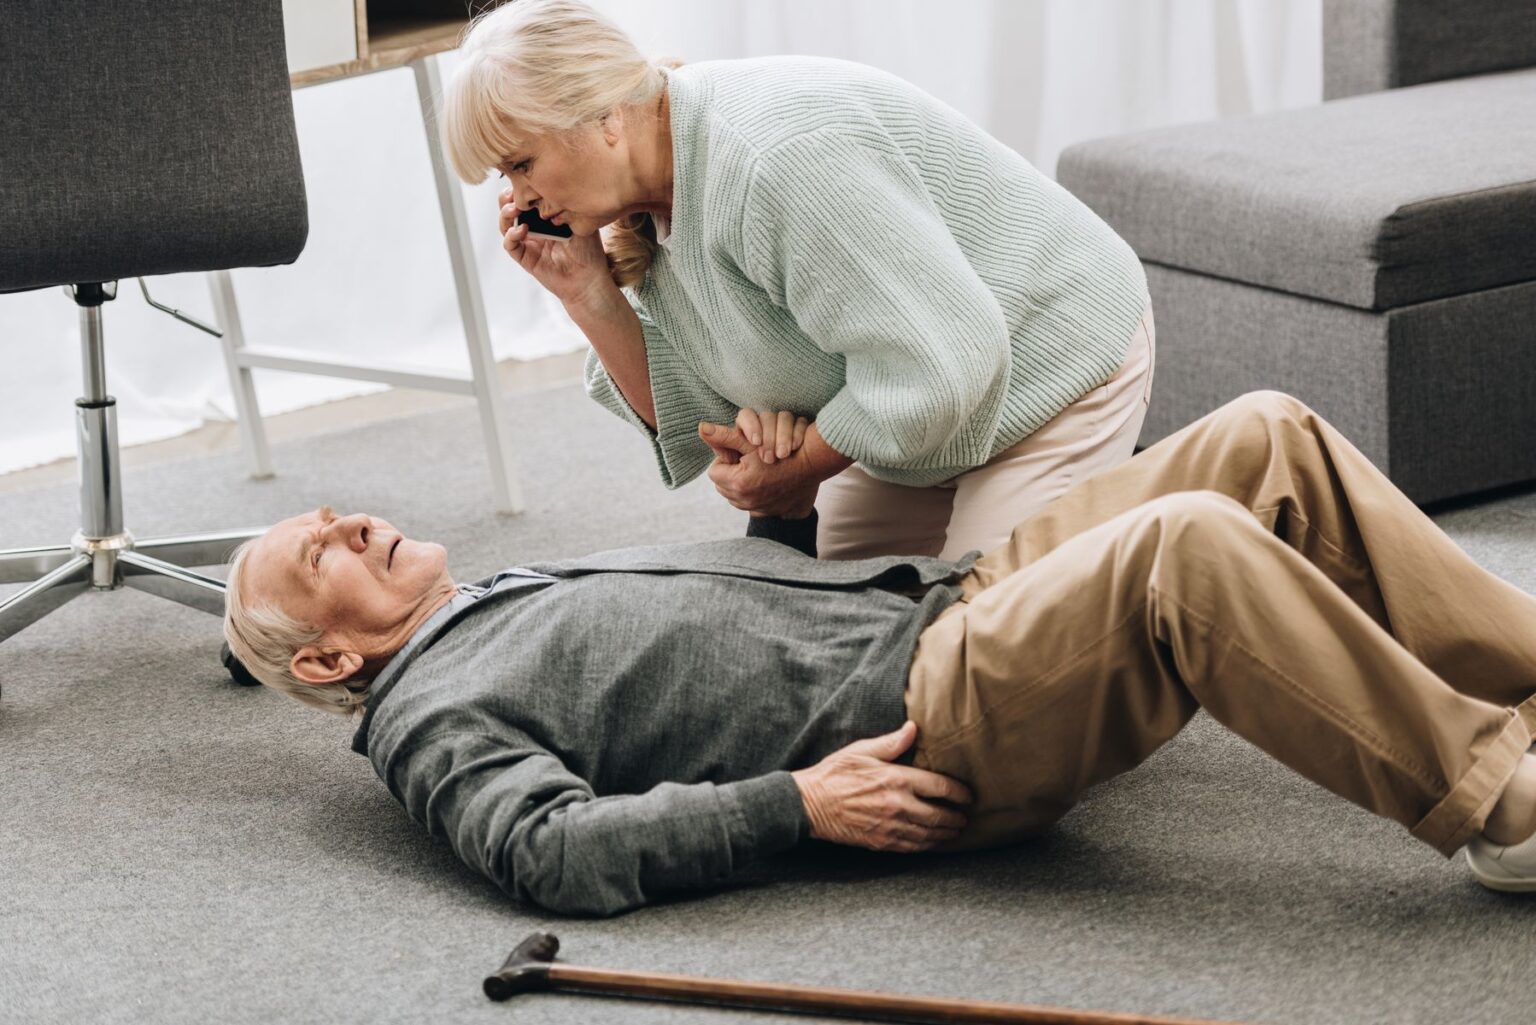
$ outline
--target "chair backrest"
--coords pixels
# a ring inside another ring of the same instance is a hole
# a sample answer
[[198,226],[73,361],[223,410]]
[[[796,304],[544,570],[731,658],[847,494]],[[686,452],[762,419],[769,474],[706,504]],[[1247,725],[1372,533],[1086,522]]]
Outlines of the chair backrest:
[[1324,100],[1441,80],[1536,66],[1536,0],[1324,0]]
[[168,273],[292,263],[307,238],[308,216],[287,71],[280,0],[6,0],[0,28],[0,291]]

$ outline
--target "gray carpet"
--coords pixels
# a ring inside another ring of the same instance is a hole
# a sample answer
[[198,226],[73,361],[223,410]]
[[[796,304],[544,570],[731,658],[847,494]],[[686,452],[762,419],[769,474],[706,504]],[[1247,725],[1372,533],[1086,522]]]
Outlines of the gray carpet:
[[[348,744],[351,727],[265,690],[231,685],[215,662],[220,637],[213,618],[129,590],[81,597],[0,647],[0,1022],[628,1022],[807,1021],[803,1018],[542,994],[497,1006],[480,995],[479,983],[530,930],[549,927],[575,963],[1271,1023],[1531,1022],[1535,990],[1536,900],[1492,894],[1393,824],[1362,812],[1295,776],[1202,716],[1143,767],[1096,790],[1046,838],[1004,851],[945,857],[882,856],[849,850],[804,851],[775,860],[737,889],[681,899],[609,920],[562,919],[514,905],[411,822]],[[238,454],[130,472],[126,484],[128,527],[140,536],[264,524],[323,503],[385,515],[408,533],[442,540],[461,579],[522,561],[637,543],[735,536],[745,523],[703,480],[670,494],[661,487],[642,440],[570,387],[513,401],[529,510],[519,518],[495,517],[473,410],[436,413],[275,448],[278,479],[250,482]],[[1536,589],[1536,496],[1527,493],[1439,514],[1436,520],[1484,565],[1527,590]],[[0,496],[0,547],[64,541],[78,521],[72,487]]]

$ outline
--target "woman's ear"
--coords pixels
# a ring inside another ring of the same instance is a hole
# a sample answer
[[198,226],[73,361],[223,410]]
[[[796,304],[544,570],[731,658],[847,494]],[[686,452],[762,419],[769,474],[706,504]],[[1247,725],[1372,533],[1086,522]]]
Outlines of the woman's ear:
[[317,686],[340,684],[353,677],[364,666],[364,658],[359,653],[334,649],[324,649],[312,645],[302,648],[294,654],[290,664],[293,675],[305,683]]
[[622,109],[616,109],[600,117],[600,126],[605,142],[610,145],[617,143],[623,136],[624,121]]

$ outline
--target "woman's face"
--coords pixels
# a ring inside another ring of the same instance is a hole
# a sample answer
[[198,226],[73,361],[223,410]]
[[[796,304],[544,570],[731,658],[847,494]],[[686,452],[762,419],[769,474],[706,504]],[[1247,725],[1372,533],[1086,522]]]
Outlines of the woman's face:
[[[575,235],[588,236],[621,217],[658,208],[658,184],[647,179],[657,162],[654,120],[645,122],[652,126],[649,138],[632,129],[639,119],[631,118],[629,131],[621,112],[599,123],[573,130],[561,139],[535,136],[519,151],[508,155],[496,168],[513,185],[514,203],[520,210],[536,209],[540,216],[568,226]],[[670,207],[670,140],[668,136],[666,162],[665,212]]]

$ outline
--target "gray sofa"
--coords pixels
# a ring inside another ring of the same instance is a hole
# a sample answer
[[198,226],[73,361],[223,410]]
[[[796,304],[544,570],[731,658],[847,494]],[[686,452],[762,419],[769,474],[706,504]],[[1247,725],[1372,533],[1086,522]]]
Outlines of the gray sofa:
[[1157,328],[1157,365],[1151,406],[1139,443],[1148,446],[1243,392],[1267,387],[1295,394],[1336,425],[1417,502],[1424,503],[1536,479],[1536,0],[1324,0],[1324,103],[1319,106],[1139,132],[1076,144],[1061,155],[1056,178],[1115,228],[1140,255],[1147,269]]

